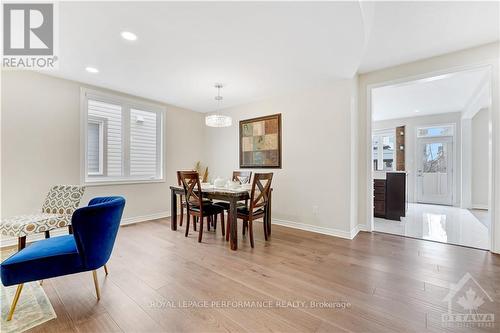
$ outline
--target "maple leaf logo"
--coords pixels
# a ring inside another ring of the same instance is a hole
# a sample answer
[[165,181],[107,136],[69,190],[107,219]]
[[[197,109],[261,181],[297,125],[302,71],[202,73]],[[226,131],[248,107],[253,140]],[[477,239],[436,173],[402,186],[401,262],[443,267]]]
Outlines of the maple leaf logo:
[[457,302],[460,305],[465,309],[463,310],[468,310],[471,314],[473,310],[477,310],[484,302],[483,297],[477,296],[475,291],[470,288],[466,291],[465,296],[460,297]]

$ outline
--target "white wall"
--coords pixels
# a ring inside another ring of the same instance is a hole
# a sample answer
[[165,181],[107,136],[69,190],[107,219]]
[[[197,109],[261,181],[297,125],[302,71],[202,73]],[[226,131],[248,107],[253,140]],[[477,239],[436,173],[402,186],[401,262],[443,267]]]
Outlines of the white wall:
[[405,167],[407,172],[408,182],[408,196],[407,200],[410,202],[416,202],[417,195],[416,188],[416,148],[417,144],[416,139],[416,131],[418,127],[442,124],[456,124],[455,140],[453,149],[455,162],[454,165],[454,190],[453,197],[454,205],[459,205],[461,189],[460,178],[461,171],[459,162],[461,157],[460,145],[461,145],[461,112],[455,112],[453,113],[439,114],[433,115],[395,119],[373,122],[372,126],[372,130],[390,129],[394,129],[399,126],[406,126],[405,131]]
[[[370,139],[367,134],[371,131],[371,123],[370,114],[367,102],[369,88],[386,84],[393,84],[397,82],[402,82],[418,78],[440,74],[455,70],[469,68],[473,66],[490,66],[492,75],[492,100],[491,115],[493,129],[491,139],[494,143],[500,142],[499,88],[499,50],[500,46],[498,42],[482,46],[393,67],[359,75],[359,137],[360,141],[359,150],[359,213],[360,223],[364,224],[365,228],[370,229],[371,213],[371,201],[369,197],[372,190],[369,179],[371,164],[369,156]],[[491,250],[500,254],[500,144],[494,144],[494,159],[493,163],[494,169],[489,172],[492,176],[493,188],[496,195],[491,207],[494,207],[493,216],[493,230],[494,240]]]
[[[80,88],[84,86],[94,89],[101,89],[76,82],[28,71],[2,71],[1,104],[2,108],[1,149],[2,153],[1,170],[1,195],[2,217],[39,211],[49,187],[54,184],[80,184]],[[81,205],[85,205],[92,197],[104,195],[124,195],[127,201],[123,219],[133,220],[142,217],[164,216],[170,212],[170,196],[169,185],[176,182],[175,170],[188,168],[192,168],[195,162],[202,159],[203,149],[203,114],[165,105],[166,111],[165,145],[166,161],[166,182],[145,184],[98,186],[88,186]]]
[[350,166],[358,157],[351,155],[351,134],[356,137],[356,123],[351,124],[356,115],[355,80],[340,80],[331,84],[317,88],[224,110],[224,112],[232,116],[235,125],[229,128],[206,128],[206,161],[214,176],[230,177],[232,171],[239,169],[239,138],[238,125],[240,120],[278,113],[282,113],[282,169],[263,170],[253,169],[253,172],[274,171],[273,185],[274,189],[273,200],[273,223],[280,223],[344,237],[351,237],[351,219],[356,207],[356,193],[351,193],[351,178],[356,178],[356,169]]
[[471,187],[472,191],[472,208],[481,208],[488,209],[489,179],[488,175],[489,171],[488,167],[489,157],[489,109],[481,109],[472,119],[471,129],[472,135],[471,145],[472,149],[472,182]]

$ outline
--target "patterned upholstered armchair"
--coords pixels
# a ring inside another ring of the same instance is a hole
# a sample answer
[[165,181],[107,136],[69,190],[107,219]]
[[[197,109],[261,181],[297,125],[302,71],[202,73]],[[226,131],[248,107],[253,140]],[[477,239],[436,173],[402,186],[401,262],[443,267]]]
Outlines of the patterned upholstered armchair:
[[45,238],[49,238],[51,230],[68,226],[70,234],[72,233],[71,224],[71,218],[73,213],[78,207],[85,190],[85,186],[67,185],[56,185],[51,188],[42,207],[42,212],[34,214],[16,216],[2,219],[0,225],[0,231],[2,235],[10,236],[18,238],[18,249],[20,250],[25,247],[26,241],[26,236],[45,232]]

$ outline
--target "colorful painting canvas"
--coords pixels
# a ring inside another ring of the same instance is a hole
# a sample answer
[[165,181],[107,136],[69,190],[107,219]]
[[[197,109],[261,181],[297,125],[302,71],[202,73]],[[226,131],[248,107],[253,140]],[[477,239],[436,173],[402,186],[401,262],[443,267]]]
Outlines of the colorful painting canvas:
[[273,115],[240,121],[240,168],[281,168],[281,113]]

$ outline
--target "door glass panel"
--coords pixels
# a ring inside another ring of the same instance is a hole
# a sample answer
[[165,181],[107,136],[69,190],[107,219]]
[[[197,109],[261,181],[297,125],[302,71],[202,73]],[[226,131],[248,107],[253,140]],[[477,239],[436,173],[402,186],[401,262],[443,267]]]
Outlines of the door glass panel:
[[443,143],[430,143],[424,145],[424,152],[423,157],[424,155],[423,172],[426,173],[446,173],[447,166],[445,146]]
[[441,142],[436,142],[432,143],[428,143],[423,145],[423,189],[423,194],[429,196],[442,196],[448,194],[447,153],[446,149],[447,145]]

